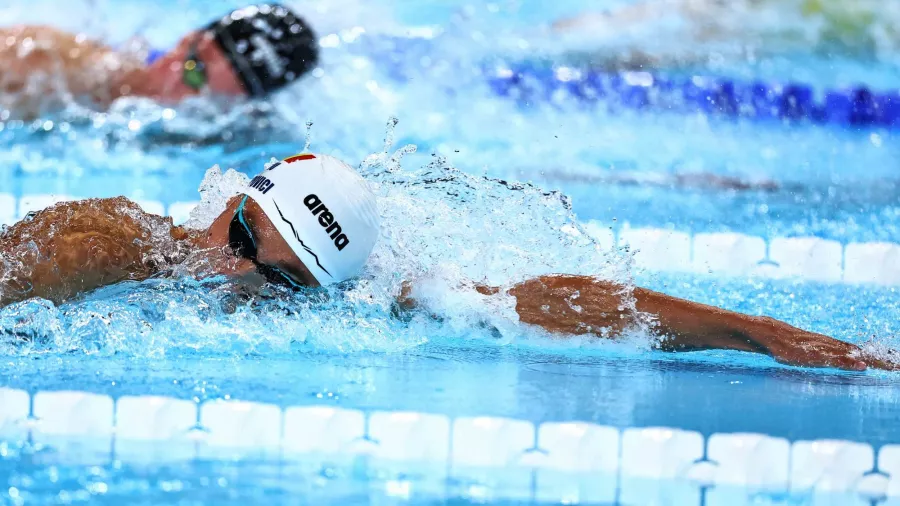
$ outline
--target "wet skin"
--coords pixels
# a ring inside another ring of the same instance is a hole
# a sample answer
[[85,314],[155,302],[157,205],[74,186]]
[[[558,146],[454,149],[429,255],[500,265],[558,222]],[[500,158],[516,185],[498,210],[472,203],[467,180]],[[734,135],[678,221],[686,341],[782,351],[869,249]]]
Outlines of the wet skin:
[[[0,236],[0,258],[7,267],[0,283],[0,307],[36,296],[61,304],[88,291],[125,280],[142,280],[178,265],[186,265],[188,273],[198,277],[224,275],[260,285],[263,281],[254,262],[236,255],[228,243],[229,226],[241,198],[235,197],[206,231],[193,231],[172,225],[171,219],[145,213],[125,198],[88,200],[55,205],[14,225]],[[898,365],[866,354],[855,345],[803,330],[770,318],[745,315],[639,288],[630,291],[618,284],[589,276],[546,275],[518,283],[506,291],[516,299],[516,310],[522,323],[533,325],[560,336],[589,334],[607,338],[620,337],[649,316],[653,330],[661,337],[657,348],[670,351],[725,349],[768,354],[784,364],[862,370],[868,367],[898,370]],[[301,283],[317,287],[313,277],[258,206],[249,198],[245,208],[245,218],[257,242],[259,263],[279,267]],[[416,288],[408,282],[402,287],[398,307],[411,310],[416,307]],[[483,295],[497,295],[501,289],[475,285]],[[631,296],[641,316],[627,309]]]
[[210,33],[206,32],[194,32],[184,37],[174,49],[148,66],[124,75],[118,82],[120,95],[135,95],[149,97],[164,103],[176,102],[201,93],[182,82],[183,68],[191,45],[196,43],[197,56],[205,65],[208,92],[219,96],[242,96],[246,93],[231,64]]
[[[113,100],[125,96],[142,96],[151,98],[161,103],[173,104],[190,96],[206,93],[222,96],[245,96],[246,92],[227,58],[208,32],[193,32],[186,35],[174,49],[148,66],[129,55],[120,53],[83,35],[69,33],[47,26],[15,26],[0,29],[0,105],[10,110],[15,117],[30,118],[57,111],[72,102],[97,110],[105,109]],[[197,91],[182,82],[183,68],[190,46],[197,42],[197,56],[206,66],[207,86]]]
[[[229,226],[240,199],[233,197],[226,208],[207,230],[199,231],[173,226],[171,218],[146,213],[128,199],[120,197],[112,199],[92,199],[58,204],[36,213],[10,227],[0,238],[0,260],[14,269],[0,283],[0,306],[33,297],[40,297],[60,304],[90,290],[125,280],[140,281],[165,272],[175,265],[187,265],[189,273],[198,277],[228,275],[253,285],[264,283],[253,261],[236,255],[229,245]],[[319,285],[255,202],[248,199],[244,214],[258,244],[258,262],[279,267],[300,283],[314,287]]]

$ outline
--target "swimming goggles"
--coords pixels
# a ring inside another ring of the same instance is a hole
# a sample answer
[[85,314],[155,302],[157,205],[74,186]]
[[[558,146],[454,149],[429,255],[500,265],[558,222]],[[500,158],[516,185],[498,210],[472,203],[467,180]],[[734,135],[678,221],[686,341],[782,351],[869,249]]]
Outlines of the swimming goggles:
[[258,273],[271,283],[296,289],[302,288],[304,285],[282,270],[276,267],[260,263],[257,259],[257,247],[256,242],[244,216],[244,208],[249,196],[244,196],[234,215],[229,227],[229,244],[238,256],[250,260],[256,267]]
[[199,57],[198,52],[198,46],[202,35],[198,35],[192,42],[189,48],[183,63],[182,80],[184,84],[196,91],[200,91],[207,83],[207,76],[205,64]]

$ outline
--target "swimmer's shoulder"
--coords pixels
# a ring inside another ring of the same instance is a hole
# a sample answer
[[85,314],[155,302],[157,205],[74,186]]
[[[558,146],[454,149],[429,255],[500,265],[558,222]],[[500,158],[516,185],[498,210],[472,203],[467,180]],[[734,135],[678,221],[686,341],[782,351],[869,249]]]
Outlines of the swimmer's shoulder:
[[[142,237],[159,230],[174,231],[172,219],[146,212],[136,202],[124,197],[96,198],[61,202],[36,212],[32,212],[15,224],[7,228],[4,237],[11,240],[17,237],[36,239],[58,233],[97,233],[109,235]],[[177,235],[184,234],[178,230]]]

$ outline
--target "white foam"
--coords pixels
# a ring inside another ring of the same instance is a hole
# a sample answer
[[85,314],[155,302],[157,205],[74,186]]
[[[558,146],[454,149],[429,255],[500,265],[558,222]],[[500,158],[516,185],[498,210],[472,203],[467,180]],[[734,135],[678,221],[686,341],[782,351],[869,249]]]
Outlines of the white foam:
[[[245,189],[249,181],[247,176],[232,169],[223,173],[217,164],[208,169],[198,189],[201,199],[199,203],[188,203],[181,209],[169,210],[174,219],[178,212],[179,220],[186,211],[187,215],[184,225],[189,228],[198,229],[207,229],[226,207],[228,200]],[[263,170],[263,164],[260,164],[259,170]]]

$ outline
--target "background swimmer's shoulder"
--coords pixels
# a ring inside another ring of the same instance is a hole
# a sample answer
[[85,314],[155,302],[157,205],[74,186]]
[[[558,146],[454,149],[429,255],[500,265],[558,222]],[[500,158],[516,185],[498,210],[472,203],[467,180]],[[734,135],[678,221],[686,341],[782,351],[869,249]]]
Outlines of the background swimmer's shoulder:
[[73,34],[49,26],[35,25],[20,25],[0,29],[0,66],[3,70],[3,79],[0,83],[0,106],[11,110],[19,117],[28,118],[59,109],[70,101],[90,106],[107,105],[116,95],[112,88],[118,81],[120,75],[142,66],[142,62],[116,52],[102,43],[90,39],[83,34]]

